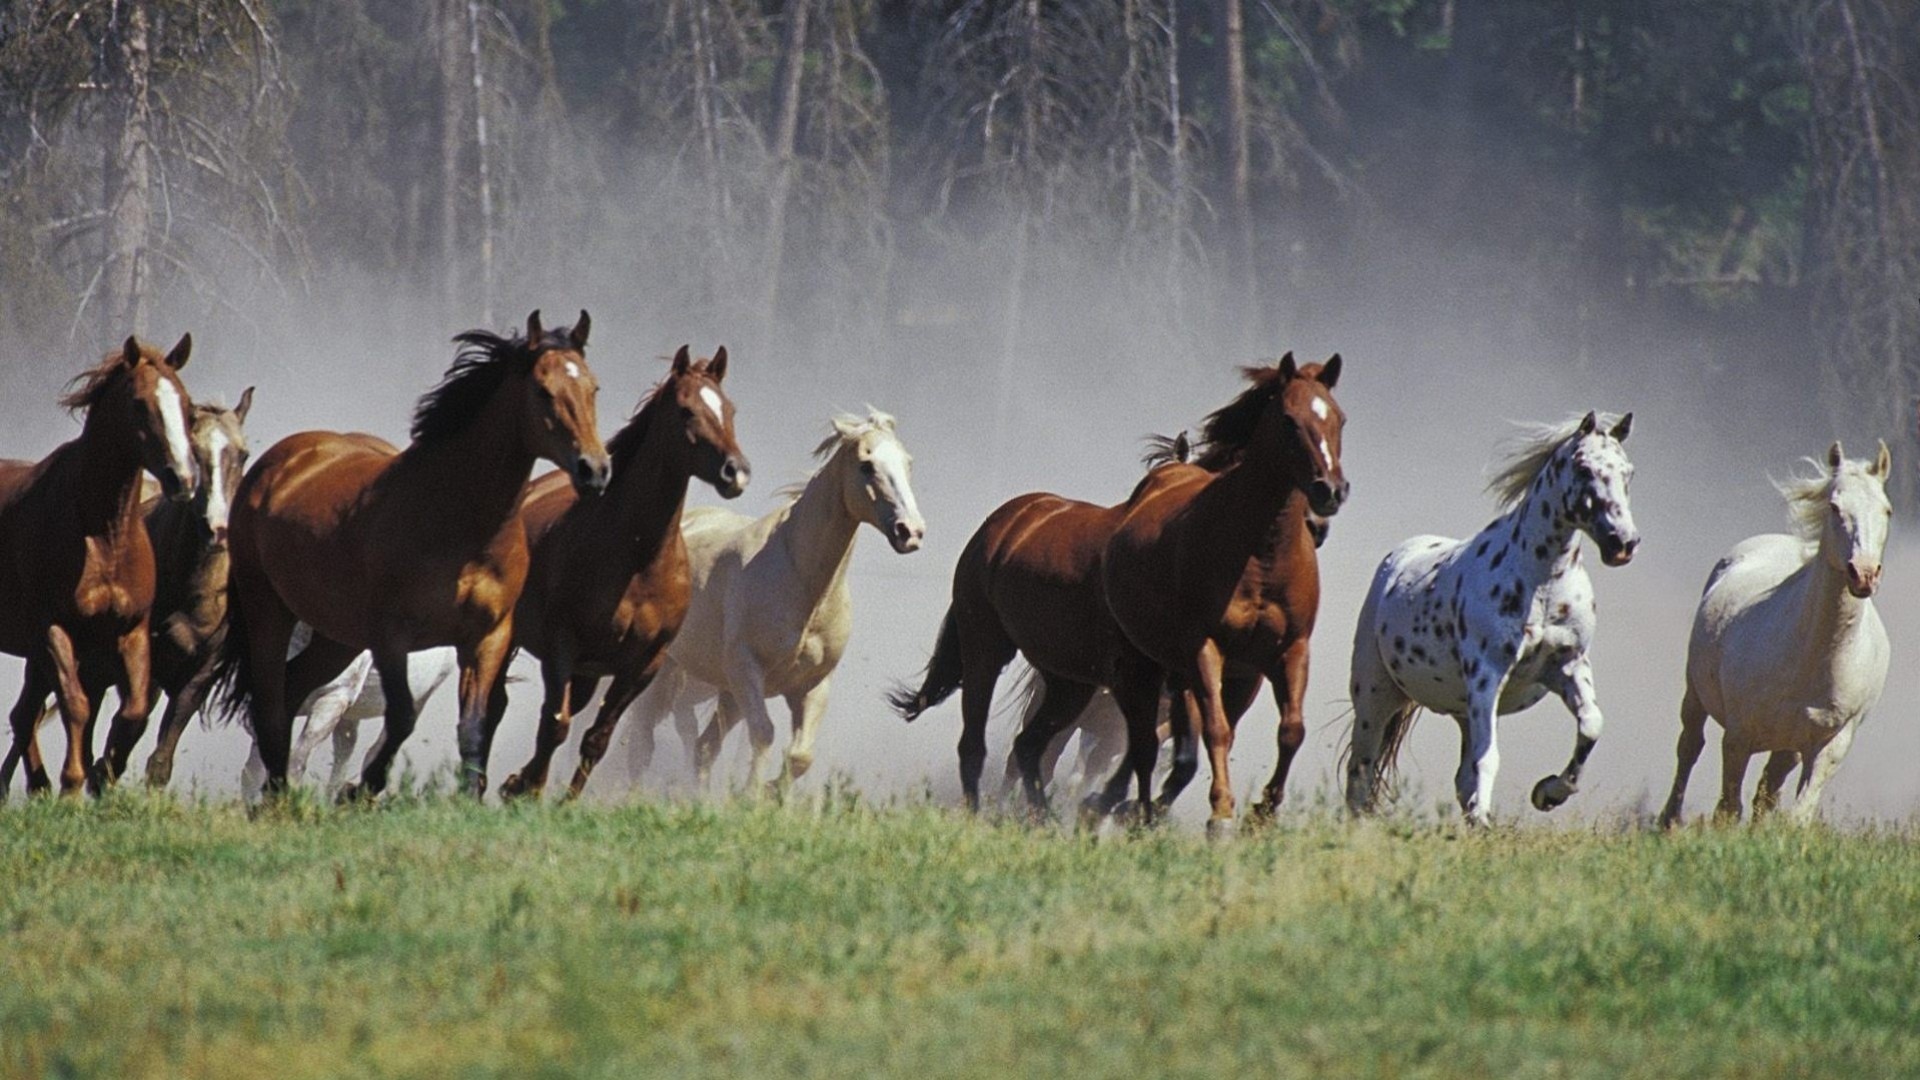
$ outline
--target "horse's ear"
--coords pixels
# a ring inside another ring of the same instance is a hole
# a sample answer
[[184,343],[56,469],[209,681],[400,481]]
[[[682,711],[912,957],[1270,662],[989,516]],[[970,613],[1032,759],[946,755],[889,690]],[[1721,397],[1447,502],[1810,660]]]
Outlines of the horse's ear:
[[190,333],[184,333],[182,337],[167,355],[166,360],[166,365],[177,371],[185,366],[190,356],[192,348],[192,339]]
[[683,344],[674,355],[672,362],[672,374],[677,375],[683,375],[691,369],[691,362],[690,346]]
[[250,410],[255,387],[249,386],[241,395],[238,403],[232,411],[243,424]]
[[1827,462],[1830,469],[1837,470],[1841,467],[1845,460],[1843,447],[1841,441],[1835,440],[1831,445],[1828,452]]
[[570,331],[569,339],[572,346],[575,351],[583,350],[587,344],[591,323],[590,314],[583,308],[578,319]]
[[717,348],[712,358],[707,365],[707,374],[716,384],[723,381],[727,370],[728,362],[728,352],[724,345]]
[[130,335],[124,342],[120,363],[129,368],[137,366],[143,356],[138,342],[135,336]]
[[1890,474],[1891,466],[1890,450],[1883,438],[1879,443],[1877,457],[1871,469],[1872,474],[1881,481],[1885,481]]
[[1319,381],[1328,390],[1334,389],[1340,376],[1342,365],[1342,358],[1339,353],[1335,353],[1325,362]]
[[1577,430],[1577,435],[1584,436],[1590,435],[1597,429],[1597,412],[1590,410],[1582,419]]
[[1624,443],[1630,433],[1633,419],[1633,414],[1629,412],[1622,416],[1609,433],[1616,441]]
[[1291,380],[1298,375],[1298,367],[1293,352],[1288,350],[1281,359],[1278,365],[1279,375],[1285,380]]
[[536,309],[529,314],[526,325],[526,343],[529,348],[537,351],[545,335],[540,311]]

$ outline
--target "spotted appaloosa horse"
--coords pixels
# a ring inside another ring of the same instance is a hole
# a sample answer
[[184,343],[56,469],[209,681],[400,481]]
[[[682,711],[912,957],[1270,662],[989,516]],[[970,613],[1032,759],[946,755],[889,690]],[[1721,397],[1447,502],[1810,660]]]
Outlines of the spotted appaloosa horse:
[[1675,780],[1660,822],[1668,827],[1679,820],[1689,774],[1704,745],[1708,716],[1722,724],[1722,793],[1717,815],[1738,820],[1746,768],[1753,753],[1771,752],[1753,802],[1756,815],[1772,810],[1793,767],[1803,766],[1796,800],[1789,814],[1796,823],[1811,820],[1824,787],[1844,757],[1860,723],[1882,694],[1890,658],[1888,636],[1871,599],[1877,588],[1893,510],[1884,489],[1892,460],[1883,442],[1874,461],[1848,461],[1837,441],[1815,473],[1779,485],[1791,508],[1796,533],[1755,536],[1739,544],[1715,565],[1698,606],[1689,647]]
[[1488,487],[1506,511],[1467,541],[1426,535],[1405,541],[1381,561],[1356,626],[1350,689],[1355,713],[1347,765],[1347,804],[1356,814],[1373,810],[1382,773],[1390,769],[1416,713],[1423,708],[1452,715],[1463,729],[1463,755],[1455,780],[1456,794],[1469,823],[1489,822],[1498,755],[1495,716],[1526,709],[1550,691],[1560,697],[1579,722],[1574,754],[1565,772],[1542,779],[1531,792],[1535,808],[1550,811],[1571,796],[1602,727],[1588,655],[1596,621],[1593,591],[1581,554],[1580,534],[1593,538],[1607,566],[1624,566],[1641,542],[1627,500],[1633,467],[1621,446],[1631,428],[1631,413],[1615,421],[1590,412],[1575,422],[1532,429]]

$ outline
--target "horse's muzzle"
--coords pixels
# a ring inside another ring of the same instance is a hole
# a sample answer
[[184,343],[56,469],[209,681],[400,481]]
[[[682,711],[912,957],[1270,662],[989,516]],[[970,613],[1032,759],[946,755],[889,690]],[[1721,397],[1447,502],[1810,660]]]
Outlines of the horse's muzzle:
[[604,493],[610,481],[611,468],[610,458],[605,455],[592,456],[583,454],[576,458],[571,474],[571,478],[578,493],[597,495]]
[[716,489],[723,498],[732,499],[742,494],[750,481],[751,469],[746,458],[738,456],[729,456],[721,465],[719,471],[719,482],[715,484]]
[[1630,564],[1640,544],[1640,538],[1636,536],[1624,539],[1608,536],[1599,539],[1598,544],[1603,563],[1610,567],[1620,567]]
[[923,525],[902,520],[894,522],[888,532],[888,538],[896,553],[905,554],[917,551],[921,547],[925,531]]
[[1337,485],[1326,479],[1316,479],[1308,487],[1306,492],[1309,506],[1315,514],[1324,518],[1332,516],[1337,513],[1348,497],[1351,485],[1343,478]]
[[1847,567],[1847,585],[1850,595],[1857,599],[1869,599],[1876,593],[1882,569],[1878,564],[1867,569],[1850,562]]

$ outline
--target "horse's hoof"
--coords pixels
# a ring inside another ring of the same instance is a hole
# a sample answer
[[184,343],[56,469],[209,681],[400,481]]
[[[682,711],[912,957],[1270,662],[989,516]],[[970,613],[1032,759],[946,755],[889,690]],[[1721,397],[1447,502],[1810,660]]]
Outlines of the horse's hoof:
[[1542,779],[1531,791],[1531,803],[1539,811],[1550,811],[1565,803],[1577,789],[1561,775],[1553,775]]
[[1232,818],[1215,818],[1209,820],[1206,825],[1206,837],[1211,842],[1224,842],[1230,840],[1236,835],[1238,828],[1236,820]]
[[[358,782],[349,782],[341,786],[335,797],[335,803],[339,806],[348,806],[361,802],[364,796],[364,790]],[[262,793],[270,798],[274,792],[269,791]]]
[[521,773],[513,773],[500,786],[500,796],[504,802],[537,797],[540,793],[540,788],[522,777]]

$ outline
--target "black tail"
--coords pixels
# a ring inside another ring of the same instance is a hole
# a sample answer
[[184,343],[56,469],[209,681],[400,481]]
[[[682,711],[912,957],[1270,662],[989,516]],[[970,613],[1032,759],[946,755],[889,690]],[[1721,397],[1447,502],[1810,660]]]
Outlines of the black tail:
[[922,686],[916,692],[909,684],[898,683],[887,696],[890,706],[910,723],[928,709],[946,700],[959,688],[964,674],[955,609],[950,606],[938,635],[934,652],[925,671]]
[[223,723],[230,723],[237,719],[250,733],[253,703],[253,684],[247,628],[242,612],[230,584],[227,609],[228,623],[210,684],[207,707],[202,710],[202,723],[210,726],[216,719]]

